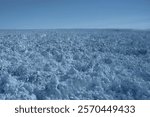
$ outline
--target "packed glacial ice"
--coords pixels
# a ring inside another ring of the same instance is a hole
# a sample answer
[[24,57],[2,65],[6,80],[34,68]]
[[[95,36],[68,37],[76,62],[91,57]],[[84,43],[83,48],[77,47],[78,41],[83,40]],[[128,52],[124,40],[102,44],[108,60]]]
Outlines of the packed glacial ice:
[[73,100],[96,100],[131,99],[150,99],[150,31],[146,30],[96,30],[91,30],[1,30],[0,33],[0,99],[3,100],[15,99],[28,100],[49,100],[58,99],[62,100],[66,99]]

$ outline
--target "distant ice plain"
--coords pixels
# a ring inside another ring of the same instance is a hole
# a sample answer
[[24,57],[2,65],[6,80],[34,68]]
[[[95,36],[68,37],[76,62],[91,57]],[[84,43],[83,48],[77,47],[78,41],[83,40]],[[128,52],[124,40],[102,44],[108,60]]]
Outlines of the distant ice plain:
[[128,99],[139,100],[150,99],[150,31],[142,30],[95,30],[90,30],[83,30],[0,30],[0,100],[18,99],[25,100],[57,100],[55,99],[64,100],[64,99],[71,100],[110,100],[121,99],[130,100]]

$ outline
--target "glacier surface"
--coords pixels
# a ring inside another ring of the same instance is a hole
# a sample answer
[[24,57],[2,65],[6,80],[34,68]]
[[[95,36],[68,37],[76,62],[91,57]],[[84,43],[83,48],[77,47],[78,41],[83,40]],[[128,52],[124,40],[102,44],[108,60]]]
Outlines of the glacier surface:
[[57,99],[62,100],[66,99],[73,100],[108,100],[121,99],[130,100],[128,99],[139,100],[150,99],[150,31],[142,30],[90,30],[85,30],[0,30],[0,100],[15,100],[19,99],[24,100],[55,100]]

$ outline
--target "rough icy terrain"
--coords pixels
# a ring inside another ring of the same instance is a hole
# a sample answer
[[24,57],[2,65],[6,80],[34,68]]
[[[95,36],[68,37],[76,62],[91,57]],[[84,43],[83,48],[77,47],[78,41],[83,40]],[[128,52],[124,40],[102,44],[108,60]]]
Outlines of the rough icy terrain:
[[99,99],[150,99],[150,31],[130,30],[19,30],[21,31],[13,30],[1,30],[0,33],[0,99],[35,99],[39,100],[44,99]]

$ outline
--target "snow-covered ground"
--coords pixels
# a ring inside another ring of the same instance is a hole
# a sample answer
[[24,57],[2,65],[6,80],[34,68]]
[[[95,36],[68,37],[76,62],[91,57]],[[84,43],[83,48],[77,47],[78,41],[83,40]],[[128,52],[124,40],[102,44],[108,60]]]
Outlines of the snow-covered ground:
[[1,30],[0,33],[0,99],[35,99],[39,100],[44,99],[92,99],[140,99],[150,99],[150,31],[130,30],[19,30],[21,31],[13,30]]

